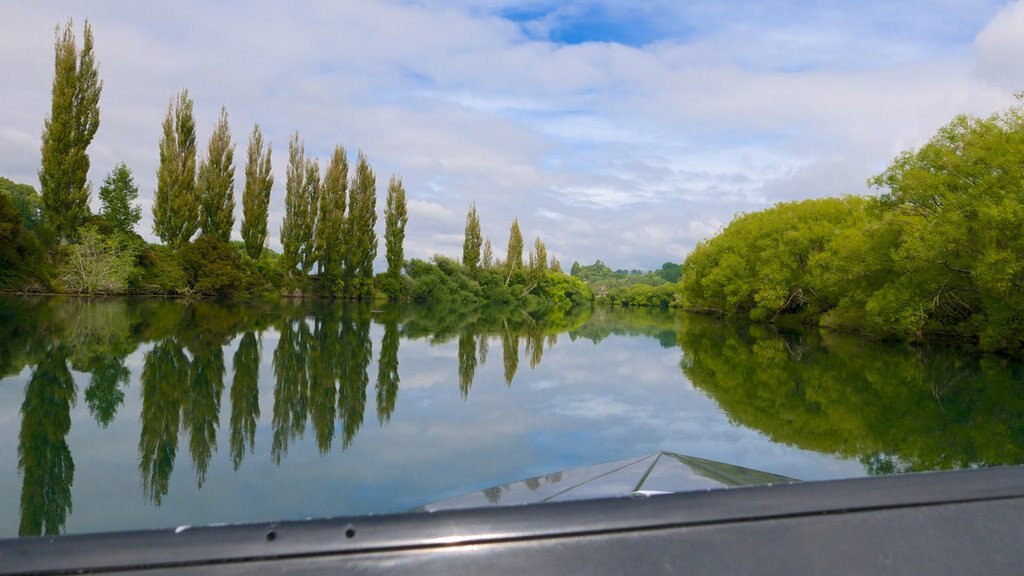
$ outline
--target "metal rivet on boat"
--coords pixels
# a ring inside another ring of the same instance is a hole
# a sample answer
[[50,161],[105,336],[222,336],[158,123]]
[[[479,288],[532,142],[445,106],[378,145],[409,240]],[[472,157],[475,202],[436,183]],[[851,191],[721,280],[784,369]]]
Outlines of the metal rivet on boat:
[[273,541],[276,539],[277,535],[275,530],[269,530],[266,534],[266,540],[269,541]]
[[345,536],[348,538],[353,538],[356,534],[355,530],[352,526],[348,526],[345,532]]

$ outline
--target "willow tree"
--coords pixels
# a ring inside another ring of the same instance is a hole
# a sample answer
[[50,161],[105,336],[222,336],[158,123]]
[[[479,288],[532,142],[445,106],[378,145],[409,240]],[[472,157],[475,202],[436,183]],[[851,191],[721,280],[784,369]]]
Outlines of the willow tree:
[[373,273],[373,264],[377,251],[377,238],[374,229],[376,222],[376,184],[375,175],[369,165],[364,153],[359,152],[355,173],[349,188],[348,217],[345,223],[346,250],[344,275],[346,280],[346,291],[353,296],[369,295],[369,285],[372,281]]
[[319,213],[316,224],[314,241],[317,258],[324,281],[330,287],[341,277],[343,256],[345,248],[342,232],[343,228],[347,201],[348,171],[347,153],[343,146],[337,145],[334,151],[320,186],[319,205]]
[[226,109],[222,107],[219,119],[209,141],[207,158],[201,161],[198,169],[197,184],[201,208],[200,228],[203,234],[217,239],[225,243],[229,242],[234,221],[234,166],[233,159],[235,146],[232,142]]
[[264,152],[262,131],[257,123],[250,134],[245,172],[246,179],[242,197],[243,213],[241,232],[247,254],[253,261],[260,258],[268,234],[268,220],[270,195],[274,180],[271,163],[271,146],[268,141]]
[[470,271],[475,271],[479,266],[481,254],[481,247],[483,242],[480,223],[477,211],[474,203],[472,203],[467,214],[464,232],[463,255],[462,264]]
[[393,175],[389,182],[388,192],[385,209],[385,235],[386,257],[388,265],[387,274],[394,279],[399,277],[404,261],[404,246],[405,230],[408,220],[406,200],[406,195],[401,178]]
[[44,216],[63,243],[72,235],[89,214],[90,185],[87,181],[90,161],[87,150],[99,126],[99,100],[102,88],[93,51],[93,35],[88,21],[84,24],[82,50],[78,52],[72,23],[69,19],[63,30],[58,26],[56,31],[51,113],[44,121],[41,151],[41,167],[39,173]]
[[511,225],[506,258],[506,265],[510,271],[522,268],[523,262],[523,250],[524,244],[517,217]]
[[166,244],[179,247],[189,242],[199,227],[200,203],[196,191],[196,146],[195,123],[193,115],[193,103],[186,88],[170,99],[167,114],[163,123],[163,133],[160,143],[160,162],[157,173],[157,186],[153,207],[154,233]]

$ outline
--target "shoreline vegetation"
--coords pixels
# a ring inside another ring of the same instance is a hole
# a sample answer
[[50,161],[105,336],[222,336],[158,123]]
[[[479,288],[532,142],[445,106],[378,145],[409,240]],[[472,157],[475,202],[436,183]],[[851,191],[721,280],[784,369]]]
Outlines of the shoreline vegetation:
[[1024,93],[1011,108],[984,118],[957,116],[919,149],[900,153],[886,170],[867,181],[879,194],[786,202],[736,217],[714,237],[700,242],[681,265],[668,262],[658,271],[613,271],[600,260],[589,266],[575,262],[567,275],[538,236],[526,254],[518,219],[512,221],[504,260],[497,258],[490,239],[483,236],[475,204],[468,208],[461,260],[438,254],[429,260],[405,259],[406,199],[401,176],[390,176],[383,213],[387,271],[374,273],[377,250],[377,179],[364,152],[357,153],[350,177],[348,151],[339,144],[326,164],[307,156],[297,131],[289,140],[280,254],[267,248],[269,201],[273,187],[272,146],[256,123],[249,136],[241,196],[241,241],[231,240],[235,216],[234,148],[226,108],[222,110],[203,157],[199,157],[192,101],[186,88],[170,98],[162,129],[153,213],[154,232],[162,243],[149,243],[133,230],[142,217],[131,169],[122,162],[108,174],[99,190],[101,212],[91,213],[88,147],[99,124],[100,80],[88,21],[80,50],[70,21],[56,32],[52,113],[45,119],[41,149],[40,190],[0,177],[0,293],[211,297],[383,299],[467,305],[499,304],[533,310],[599,304],[664,307],[779,325],[813,325],[875,338],[917,341],[941,336],[979,345],[982,350],[1018,353],[1024,349],[1024,163]]

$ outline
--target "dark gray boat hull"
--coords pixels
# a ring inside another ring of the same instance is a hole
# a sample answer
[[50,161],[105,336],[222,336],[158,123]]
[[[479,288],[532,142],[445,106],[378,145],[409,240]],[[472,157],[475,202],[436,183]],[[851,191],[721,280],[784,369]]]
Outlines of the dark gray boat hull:
[[0,541],[0,573],[97,573],[159,570],[163,573],[226,574],[246,573],[443,574],[806,574],[810,573],[873,574],[1017,573],[1024,565],[1024,466],[705,491],[638,498],[619,498],[533,505],[267,524],[10,540]]

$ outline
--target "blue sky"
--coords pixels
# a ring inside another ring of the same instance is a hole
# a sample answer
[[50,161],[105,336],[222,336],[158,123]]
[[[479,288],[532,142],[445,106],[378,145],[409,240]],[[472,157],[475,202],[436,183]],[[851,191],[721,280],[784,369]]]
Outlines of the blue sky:
[[271,246],[275,246],[283,205],[288,136],[298,130],[308,152],[324,162],[336,144],[367,152],[382,191],[391,173],[402,175],[411,200],[407,255],[459,254],[466,210],[475,201],[486,233],[501,256],[511,221],[517,216],[528,239],[538,235],[564,264],[601,259],[618,268],[655,268],[665,261],[682,261],[698,240],[716,232],[737,213],[758,210],[779,201],[867,191],[864,182],[902,150],[919,145],[957,113],[988,114],[1008,107],[1024,85],[1024,5],[1021,1],[953,0],[894,2],[717,1],[569,2],[493,0],[255,3],[84,3],[68,1],[0,4],[0,71],[5,79],[5,104],[0,111],[0,175],[38,186],[39,136],[49,106],[54,26],[68,18],[91,21],[104,85],[101,126],[90,152],[94,187],[120,161],[128,162],[140,184],[144,216],[139,232],[151,237],[150,212],[158,154],[159,127],[171,95],[187,86],[194,99],[202,154],[221,105],[227,108],[240,159],[253,123],[259,122],[274,146],[276,182],[272,197]]

